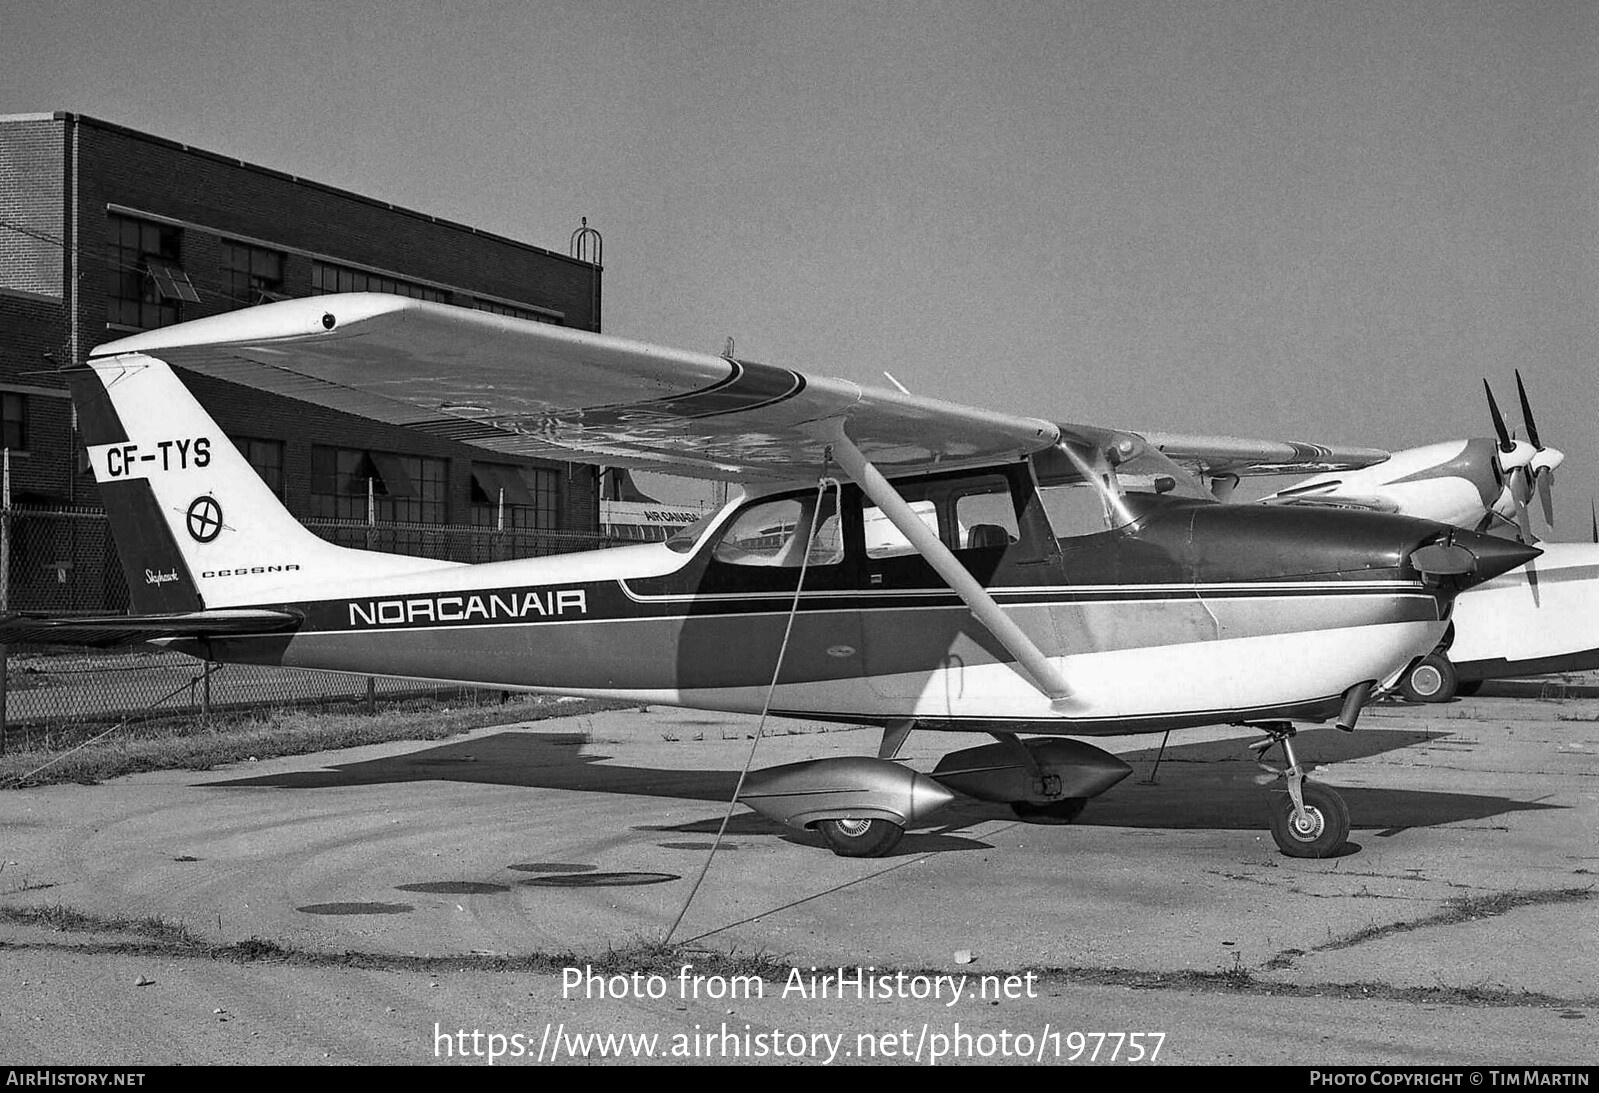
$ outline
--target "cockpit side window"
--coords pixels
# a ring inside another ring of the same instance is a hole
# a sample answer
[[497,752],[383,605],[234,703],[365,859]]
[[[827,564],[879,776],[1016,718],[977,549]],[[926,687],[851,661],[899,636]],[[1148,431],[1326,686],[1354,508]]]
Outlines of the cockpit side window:
[[806,559],[806,543],[811,533],[817,498],[815,493],[757,503],[735,517],[713,551],[715,560],[734,565],[797,568],[803,565],[818,566],[839,564],[844,556],[842,525],[837,506],[837,490],[824,494],[821,513],[815,522],[815,536]]
[[[889,558],[917,554],[917,550],[904,535],[890,520],[888,516],[875,506],[867,504],[863,511],[864,539],[866,556],[871,559]],[[929,499],[909,500],[910,509],[935,536],[939,530],[938,514],[935,502]]]

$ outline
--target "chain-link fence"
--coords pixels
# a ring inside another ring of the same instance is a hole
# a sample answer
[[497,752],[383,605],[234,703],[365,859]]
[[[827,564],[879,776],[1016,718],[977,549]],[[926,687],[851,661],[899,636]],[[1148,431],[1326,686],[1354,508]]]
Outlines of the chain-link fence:
[[82,508],[37,508],[18,506],[0,512],[0,607],[12,611],[58,615],[87,614],[116,614],[128,611],[129,595],[104,511]]
[[[105,513],[99,509],[15,507],[0,513],[0,609],[57,615],[123,613],[129,608],[129,595]],[[304,525],[320,537],[343,546],[457,562],[476,563],[552,555],[626,544],[624,540],[593,532],[492,527],[473,525],[436,525],[306,519]]]
[[[0,743],[48,740],[66,728],[134,718],[236,709],[334,703],[366,704],[425,695],[463,701],[496,700],[497,693],[397,679],[245,665],[211,665],[187,656],[144,645],[111,651],[13,646],[5,650],[6,689],[0,720]],[[0,511],[0,606],[9,611],[56,616],[120,614],[128,610],[128,592],[103,510],[18,507]],[[622,544],[608,537],[591,533],[449,525],[370,524],[308,520],[306,526],[323,538],[346,546],[471,563],[557,554]]]
[[207,664],[192,657],[147,647],[125,651],[12,653],[8,658],[7,720],[0,728],[0,750],[76,739],[83,730],[124,721],[139,721],[237,711],[337,705],[374,713],[382,703],[417,697],[467,705],[500,701],[501,692],[398,679],[246,665]]

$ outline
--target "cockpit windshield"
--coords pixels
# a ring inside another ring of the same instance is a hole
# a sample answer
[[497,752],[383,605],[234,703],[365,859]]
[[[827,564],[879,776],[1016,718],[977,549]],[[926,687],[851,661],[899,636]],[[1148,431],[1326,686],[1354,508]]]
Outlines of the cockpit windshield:
[[1112,444],[1090,446],[1070,439],[1032,457],[1041,499],[1058,539],[1098,533],[1128,525],[1137,518],[1139,506],[1127,502],[1138,495],[1179,497],[1196,500],[1214,500],[1197,480],[1155,448],[1129,434],[1117,434]]

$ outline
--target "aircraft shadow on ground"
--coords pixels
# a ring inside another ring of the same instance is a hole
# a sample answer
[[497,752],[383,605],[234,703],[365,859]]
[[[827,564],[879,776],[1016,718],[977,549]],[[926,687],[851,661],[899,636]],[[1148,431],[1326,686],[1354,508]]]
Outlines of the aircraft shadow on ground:
[[[724,803],[734,794],[737,770],[645,768],[613,764],[605,754],[590,751],[582,734],[505,732],[391,757],[324,768],[207,783],[211,787],[262,787],[307,790],[426,781],[444,781],[630,795]],[[1242,739],[1168,746],[1157,771],[1158,784],[1147,784],[1159,748],[1122,753],[1135,772],[1107,793],[1091,801],[1077,825],[1178,830],[1264,830],[1269,793],[1282,785],[1261,786],[1254,780],[1261,772]],[[1405,789],[1340,787],[1356,828],[1384,830],[1483,820],[1516,812],[1563,807],[1490,795]],[[1302,761],[1326,764],[1368,758],[1409,746],[1452,737],[1452,733],[1417,731],[1340,732],[1320,729],[1300,733],[1295,742]],[[997,819],[1015,819],[1007,806],[962,800],[930,818],[921,835],[907,836],[905,851],[965,849],[984,845],[954,834],[959,827]],[[727,835],[777,835],[808,843],[813,838],[741,809],[729,822]],[[714,836],[723,818],[715,811],[700,820],[669,826],[640,826],[637,831]]]

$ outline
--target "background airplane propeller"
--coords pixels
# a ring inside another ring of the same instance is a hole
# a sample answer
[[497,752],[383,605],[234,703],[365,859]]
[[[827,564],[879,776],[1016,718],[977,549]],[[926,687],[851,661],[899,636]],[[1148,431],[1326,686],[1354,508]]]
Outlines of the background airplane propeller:
[[1515,518],[1523,542],[1533,542],[1528,509],[1533,493],[1538,493],[1546,523],[1553,528],[1552,491],[1553,470],[1563,461],[1564,455],[1559,450],[1542,445],[1519,369],[1516,373],[1518,395],[1529,440],[1517,440],[1507,427],[1486,378],[1484,385],[1498,442],[1497,458],[1502,475],[1515,506]]
[[1537,451],[1524,473],[1530,474],[1538,492],[1546,524],[1553,528],[1552,497],[1553,470],[1563,461],[1564,456],[1562,452],[1542,445],[1537,432],[1531,408],[1518,369],[1516,375],[1518,394],[1529,439]]

